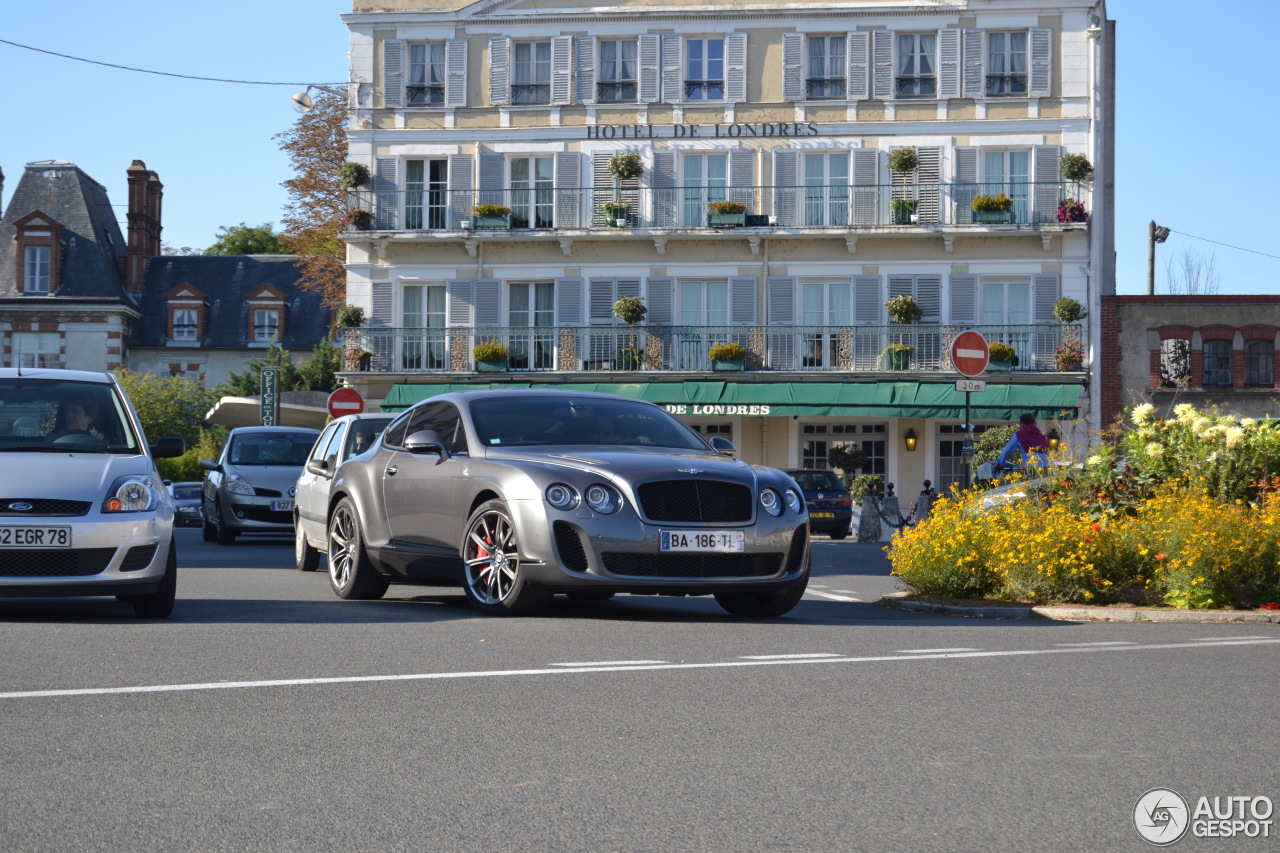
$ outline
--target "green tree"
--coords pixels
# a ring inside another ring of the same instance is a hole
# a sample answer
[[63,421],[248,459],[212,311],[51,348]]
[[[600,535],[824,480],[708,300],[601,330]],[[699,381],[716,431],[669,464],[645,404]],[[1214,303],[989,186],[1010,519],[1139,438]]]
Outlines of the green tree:
[[218,400],[219,394],[203,386],[198,380],[180,376],[163,377],[148,373],[120,369],[115,373],[137,412],[148,441],[153,442],[164,436],[179,436],[186,442],[188,449],[183,457],[156,460],[161,475],[170,480],[196,480],[203,476],[197,464],[200,458],[210,458],[209,449],[215,454],[226,433],[225,427],[207,425],[205,415]]
[[987,428],[974,443],[975,454],[972,463],[975,467],[989,461],[994,462],[999,456],[1005,446],[1018,429],[1018,424]]
[[261,370],[265,367],[278,367],[280,371],[278,382],[278,391],[330,391],[336,388],[335,373],[341,366],[341,354],[331,338],[327,337],[320,342],[306,361],[297,364],[277,343],[272,342],[262,356],[245,362],[243,373],[230,372],[228,381],[218,391],[229,396],[251,397],[260,394],[261,380]]
[[270,222],[257,226],[249,226],[242,222],[236,226],[224,226],[219,229],[216,242],[207,249],[205,255],[262,255],[289,254],[290,252],[281,242],[278,235],[274,231]]

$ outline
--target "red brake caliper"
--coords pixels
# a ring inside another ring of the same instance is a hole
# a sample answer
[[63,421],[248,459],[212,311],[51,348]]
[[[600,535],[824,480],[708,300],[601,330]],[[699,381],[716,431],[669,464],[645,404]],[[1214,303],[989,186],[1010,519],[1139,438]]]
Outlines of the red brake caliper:
[[[491,584],[494,570],[494,565],[491,560],[486,567],[480,571],[480,579],[487,584]],[[489,557],[491,552],[483,547],[478,547],[476,556],[479,558]],[[484,538],[485,543],[492,547],[492,535],[486,527]]]

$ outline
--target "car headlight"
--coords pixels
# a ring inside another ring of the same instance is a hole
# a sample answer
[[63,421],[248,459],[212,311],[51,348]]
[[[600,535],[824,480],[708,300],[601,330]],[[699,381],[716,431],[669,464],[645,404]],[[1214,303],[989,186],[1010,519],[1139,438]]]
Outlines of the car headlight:
[[801,513],[805,505],[801,496],[791,489],[788,489],[784,495],[784,500],[787,506],[792,512],[797,514]]
[[548,487],[545,492],[545,498],[552,507],[559,510],[571,510],[579,504],[579,496],[573,488],[565,484],[557,483]]
[[612,488],[602,484],[594,484],[586,490],[585,498],[588,505],[592,510],[602,514],[614,514],[623,506],[621,496]]
[[226,479],[225,483],[226,491],[231,494],[250,496],[256,495],[255,488],[238,474],[229,474]]
[[759,498],[761,505],[767,513],[775,517],[779,516],[782,512],[783,508],[782,500],[780,498],[778,492],[771,488],[766,488],[761,490]]
[[158,491],[149,477],[134,475],[119,477],[109,489],[103,503],[102,512],[106,513],[151,511],[156,508],[158,501]]

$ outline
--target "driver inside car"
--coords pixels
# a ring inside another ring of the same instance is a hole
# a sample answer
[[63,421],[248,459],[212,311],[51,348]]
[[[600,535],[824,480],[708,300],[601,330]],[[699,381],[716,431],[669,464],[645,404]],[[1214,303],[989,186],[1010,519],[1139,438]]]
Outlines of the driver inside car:
[[91,395],[83,394],[64,401],[59,407],[56,417],[53,431],[47,436],[47,440],[54,441],[66,435],[79,435],[96,436],[93,432],[99,412],[97,401]]

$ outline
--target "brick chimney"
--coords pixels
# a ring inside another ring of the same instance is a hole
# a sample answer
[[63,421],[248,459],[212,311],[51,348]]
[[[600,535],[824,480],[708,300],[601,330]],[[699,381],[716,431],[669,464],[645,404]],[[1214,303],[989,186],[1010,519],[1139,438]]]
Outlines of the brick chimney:
[[127,170],[128,188],[126,282],[129,292],[136,295],[142,295],[146,265],[149,258],[161,254],[161,204],[163,186],[154,171],[147,170],[144,161],[135,160]]

